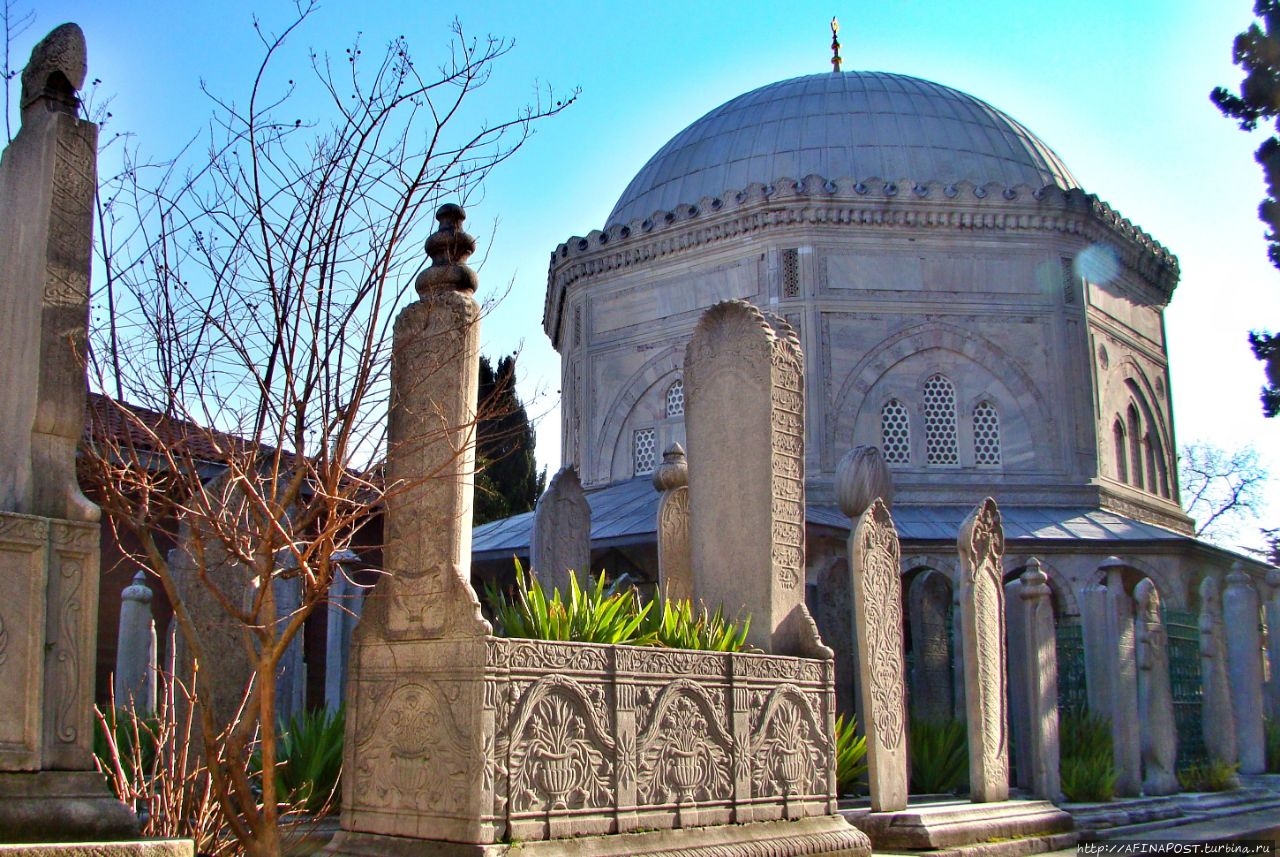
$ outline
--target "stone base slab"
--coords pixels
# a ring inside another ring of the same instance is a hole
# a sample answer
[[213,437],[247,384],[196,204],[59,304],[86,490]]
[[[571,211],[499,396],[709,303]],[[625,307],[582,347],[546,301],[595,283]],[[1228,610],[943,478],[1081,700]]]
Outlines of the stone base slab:
[[1012,800],[986,803],[950,801],[912,807],[896,812],[846,811],[845,818],[865,832],[877,850],[892,849],[931,850],[968,846],[991,841],[1048,836],[1073,831],[1072,817],[1047,800]]
[[147,841],[9,845],[0,845],[0,857],[194,857],[194,843],[190,840],[151,840]]
[[504,844],[481,845],[340,831],[323,853],[332,857],[517,857],[629,857],[633,855],[660,855],[664,857],[817,857],[870,857],[871,844],[866,835],[839,816],[826,816],[795,821],[756,822],[748,824],[585,837]]
[[0,773],[0,842],[14,843],[93,842],[136,839],[138,832],[137,818],[109,789],[104,778],[95,771],[40,771],[16,773]]

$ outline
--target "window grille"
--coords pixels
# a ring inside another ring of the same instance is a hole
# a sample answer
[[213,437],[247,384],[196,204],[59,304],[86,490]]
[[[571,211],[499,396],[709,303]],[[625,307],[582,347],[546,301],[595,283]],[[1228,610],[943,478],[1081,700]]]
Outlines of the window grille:
[[783,297],[788,298],[794,298],[800,296],[799,257],[797,249],[783,249],[781,258],[782,269]]
[[655,469],[657,456],[656,432],[655,428],[636,429],[633,433],[633,465],[634,475],[638,476],[652,473]]
[[674,417],[684,415],[684,388],[682,379],[677,379],[667,388],[665,399],[665,413],[667,417]]
[[923,398],[925,426],[926,463],[932,465],[958,465],[956,402],[954,385],[944,375],[934,375],[925,382]]
[[881,414],[881,450],[886,464],[910,464],[910,430],[908,409],[899,401],[893,398],[883,406]]
[[990,403],[983,400],[975,407],[973,419],[975,464],[979,466],[999,466],[1001,461],[1000,425],[997,409]]

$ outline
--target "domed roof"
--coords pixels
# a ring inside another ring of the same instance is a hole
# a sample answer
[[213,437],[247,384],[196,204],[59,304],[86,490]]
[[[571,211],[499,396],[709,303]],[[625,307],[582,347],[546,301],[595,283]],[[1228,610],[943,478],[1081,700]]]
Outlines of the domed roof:
[[608,225],[628,222],[731,191],[785,177],[801,179],[812,173],[826,178],[881,179],[895,181],[1016,185],[1074,187],[1079,185],[1056,153],[1013,118],[980,100],[952,88],[905,75],[871,72],[815,74],[770,84],[730,100],[687,127],[653,156],[627,187],[609,217]]

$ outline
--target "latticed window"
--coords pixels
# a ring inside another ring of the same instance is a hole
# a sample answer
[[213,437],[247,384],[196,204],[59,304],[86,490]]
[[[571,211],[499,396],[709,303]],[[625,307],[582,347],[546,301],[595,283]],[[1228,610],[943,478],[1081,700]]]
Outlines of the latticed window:
[[889,464],[908,464],[910,460],[910,431],[908,410],[899,400],[891,399],[883,406],[881,414],[881,449],[885,462]]
[[645,475],[653,472],[656,466],[657,454],[656,432],[655,428],[636,429],[633,433],[633,467],[634,475]]
[[798,249],[784,249],[781,255],[783,296],[787,298],[793,298],[800,296],[799,259]]
[[924,384],[923,399],[925,427],[926,463],[932,465],[958,465],[956,401],[954,384],[941,374],[930,377]]
[[667,388],[665,399],[665,413],[667,417],[672,417],[679,416],[684,414],[684,387],[682,379],[677,379]]
[[990,402],[982,401],[974,409],[973,420],[975,463],[980,466],[998,466],[1001,462],[1000,428],[998,412]]

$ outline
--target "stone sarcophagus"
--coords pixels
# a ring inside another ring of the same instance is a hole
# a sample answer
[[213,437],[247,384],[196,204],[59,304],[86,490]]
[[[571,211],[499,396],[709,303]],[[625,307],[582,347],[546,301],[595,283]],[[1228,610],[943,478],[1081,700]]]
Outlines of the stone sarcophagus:
[[[468,639],[405,642],[361,647],[354,677],[363,700],[347,729],[359,763],[344,783],[344,829],[359,832],[484,844],[828,816],[835,812],[833,661],[800,658],[480,637]],[[421,679],[406,684],[399,669],[410,659],[422,665]]]

